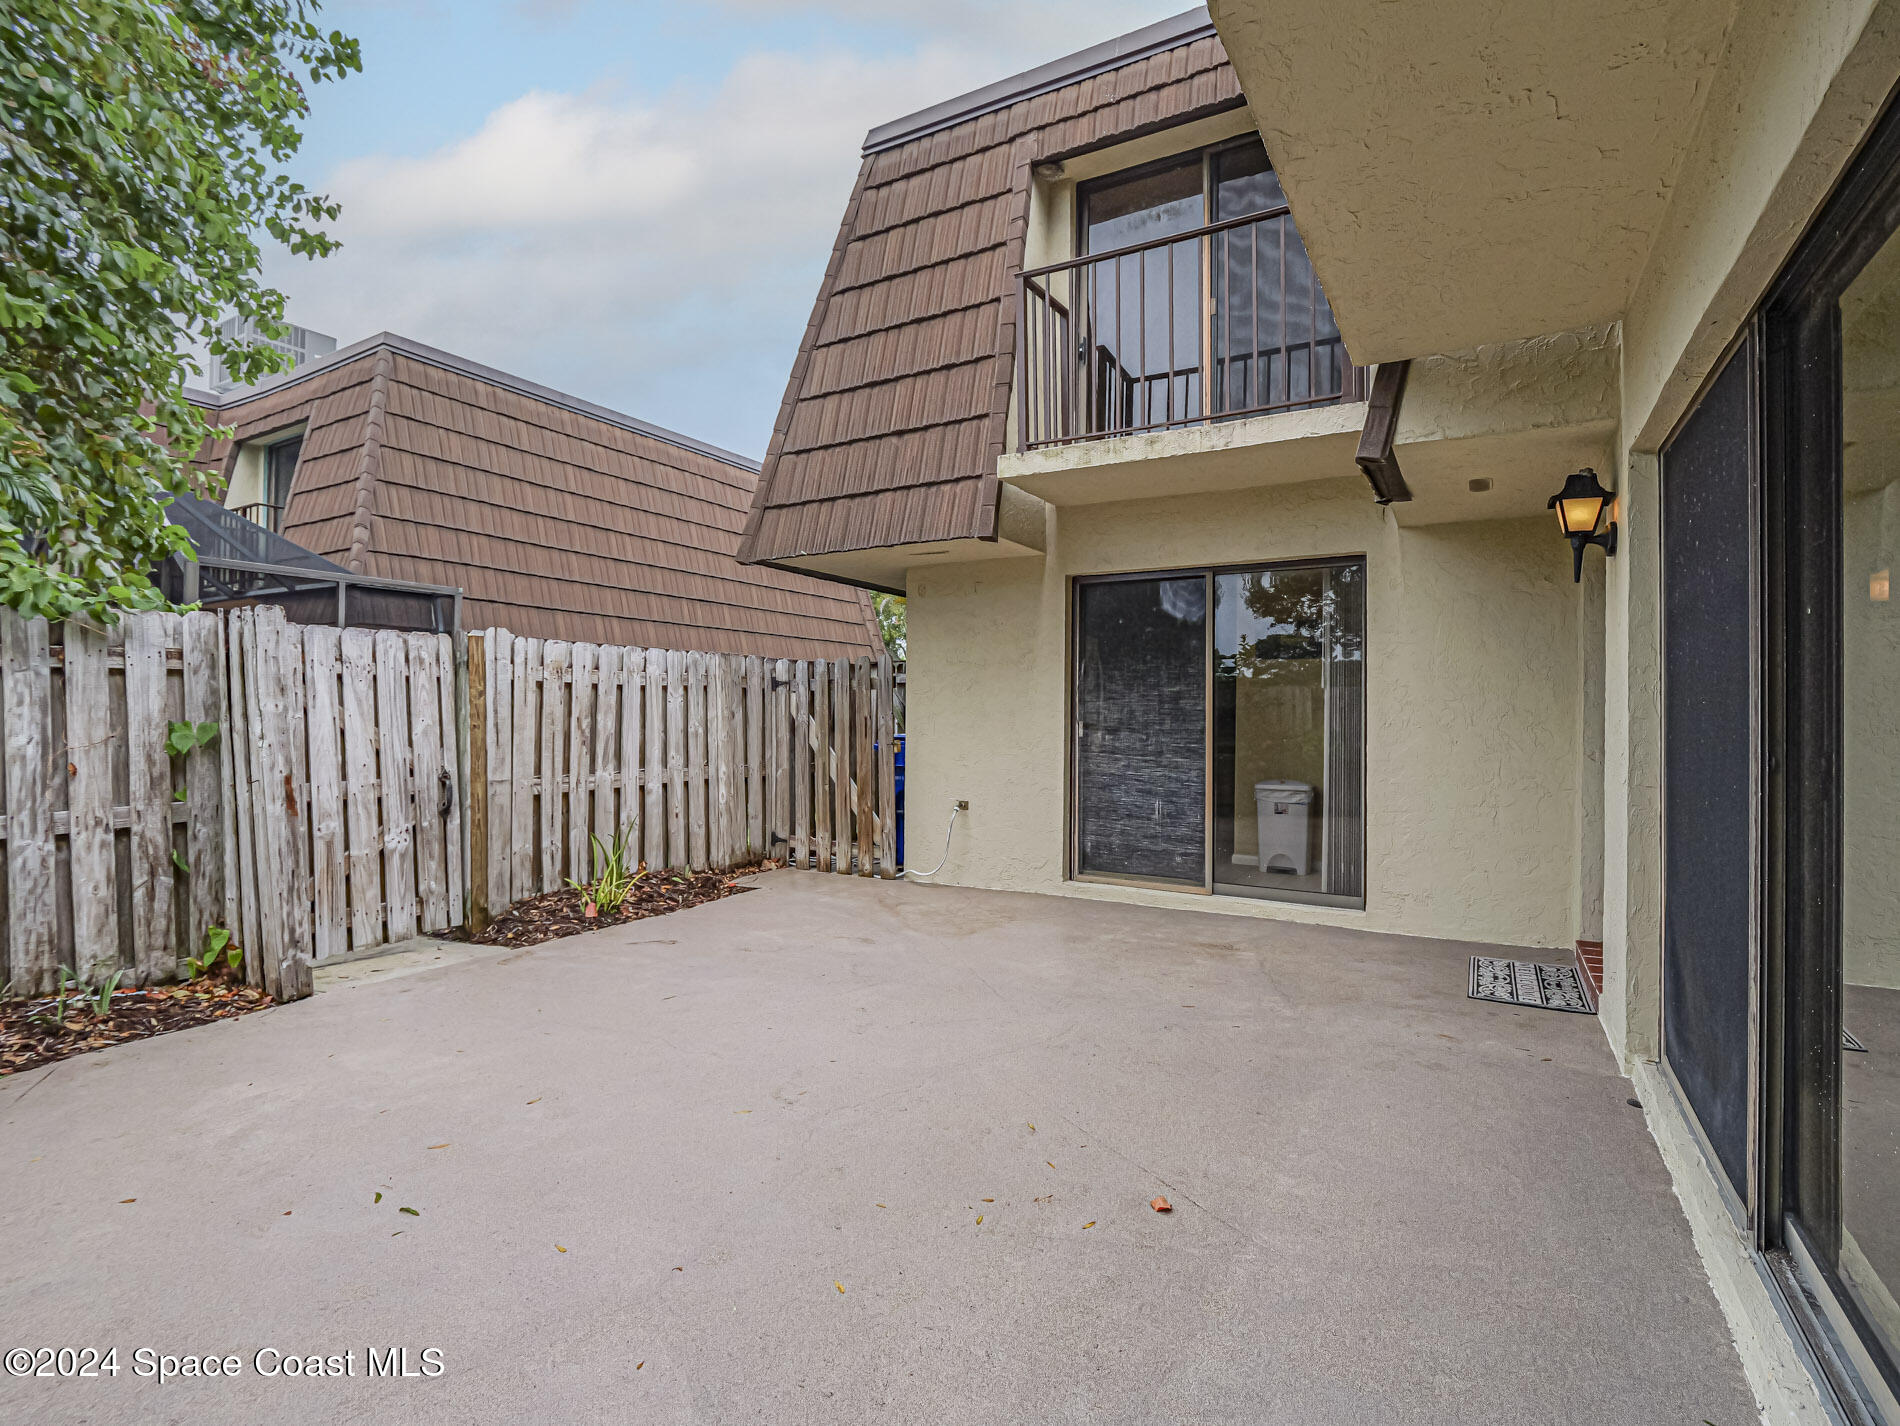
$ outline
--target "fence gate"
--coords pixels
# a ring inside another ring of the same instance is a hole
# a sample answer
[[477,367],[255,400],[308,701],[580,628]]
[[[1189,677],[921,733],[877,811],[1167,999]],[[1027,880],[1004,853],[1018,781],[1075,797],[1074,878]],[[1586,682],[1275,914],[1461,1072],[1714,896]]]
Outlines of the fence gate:
[[464,923],[464,869],[454,642],[450,635],[289,625],[279,610],[267,607],[230,613],[227,638],[232,798],[228,863],[234,892],[231,925],[242,944],[260,948],[266,986],[282,999],[306,993],[310,963]]

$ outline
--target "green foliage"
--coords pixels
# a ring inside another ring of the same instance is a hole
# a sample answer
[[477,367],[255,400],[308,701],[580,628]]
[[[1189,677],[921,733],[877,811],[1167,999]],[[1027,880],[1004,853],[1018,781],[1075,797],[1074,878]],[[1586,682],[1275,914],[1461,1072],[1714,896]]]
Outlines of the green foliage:
[[878,592],[874,592],[872,596],[881,634],[892,660],[901,661],[907,658],[907,627],[906,600],[901,596]]
[[568,884],[585,895],[601,913],[612,915],[621,911],[640,880],[646,875],[645,866],[630,870],[628,863],[629,851],[626,832],[623,828],[609,847],[598,835],[592,837],[594,880],[589,884],[570,879]]
[[168,733],[165,742],[166,753],[173,757],[184,756],[196,748],[208,746],[215,741],[219,733],[219,724],[215,721],[195,723],[168,720]]
[[270,348],[230,345],[215,330],[232,313],[280,333],[284,298],[259,282],[259,239],[264,235],[312,258],[335,247],[318,225],[334,219],[336,206],[289,180],[280,169],[299,147],[309,85],[360,69],[358,42],[315,25],[316,0],[7,0],[0,22],[0,603],[30,616],[113,618],[115,608],[151,608],[164,601],[145,573],[170,552],[189,550],[183,531],[164,522],[164,506],[191,485],[186,462],[211,432],[183,389],[198,367],[182,350],[192,340],[207,345],[240,381],[254,380],[286,363]]
[[207,927],[199,955],[184,959],[187,980],[195,980],[216,970],[221,955],[229,970],[235,973],[242,964],[244,954],[242,948],[234,943],[231,930],[220,926]]
[[48,1029],[63,1029],[69,1003],[75,997],[75,993],[83,994],[84,988],[68,967],[61,965],[59,969],[59,987],[52,1012],[35,1015],[32,1020]]
[[111,1011],[111,1002],[123,974],[123,970],[117,971],[97,990],[88,994],[87,1001],[96,1017],[102,1019],[109,1018]]

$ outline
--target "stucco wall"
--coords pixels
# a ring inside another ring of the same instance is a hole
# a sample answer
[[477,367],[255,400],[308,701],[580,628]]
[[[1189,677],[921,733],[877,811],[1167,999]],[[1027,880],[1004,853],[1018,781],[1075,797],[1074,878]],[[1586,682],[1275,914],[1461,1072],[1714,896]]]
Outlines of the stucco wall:
[[1900,72],[1900,7],[1891,0],[1801,0],[1738,8],[1698,123],[1679,167],[1665,217],[1623,319],[1618,515],[1623,543],[1607,574],[1605,643],[1604,958],[1602,1021],[1615,1049],[1628,1060],[1654,1059],[1659,1054],[1662,912],[1660,767],[1659,534],[1660,477],[1656,452],[1734,339],[1854,152]]
[[[1052,511],[1048,558],[935,567],[911,571],[907,837],[913,866],[935,864],[953,801],[967,799],[941,880],[976,886],[1194,904],[1217,910],[1511,944],[1565,947],[1576,935],[1577,626],[1583,595],[1569,580],[1568,555],[1544,518],[1400,529],[1355,477],[1312,484]],[[1064,882],[1068,582],[1075,575],[1361,553],[1368,559],[1367,895],[1363,911]]]

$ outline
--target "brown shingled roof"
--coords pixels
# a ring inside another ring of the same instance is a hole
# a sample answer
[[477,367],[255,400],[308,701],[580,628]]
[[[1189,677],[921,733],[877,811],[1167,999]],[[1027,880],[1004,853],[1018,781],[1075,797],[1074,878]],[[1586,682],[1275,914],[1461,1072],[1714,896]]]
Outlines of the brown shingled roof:
[[[1218,38],[1191,27],[1171,44],[1167,23],[1182,29],[1181,18],[1152,28],[1167,47],[1122,57],[1085,51],[1080,77],[1012,97],[1006,88],[989,108],[939,126],[893,124],[901,141],[867,151],[792,372],[739,551],[743,560],[768,561],[944,539],[995,537],[997,459],[1003,448],[1014,358],[1015,284],[1023,259],[1032,167],[1237,106],[1244,98]],[[1024,78],[1061,72],[1062,60]]]
[[882,649],[867,595],[834,583],[738,563],[734,555],[758,473],[744,459],[384,333],[253,393],[234,393],[215,406],[214,421],[235,431],[232,440],[206,447],[198,463],[228,476],[237,444],[307,422],[283,530],[286,537],[359,573],[462,587],[466,626],[502,625],[521,635],[785,657],[854,657]]

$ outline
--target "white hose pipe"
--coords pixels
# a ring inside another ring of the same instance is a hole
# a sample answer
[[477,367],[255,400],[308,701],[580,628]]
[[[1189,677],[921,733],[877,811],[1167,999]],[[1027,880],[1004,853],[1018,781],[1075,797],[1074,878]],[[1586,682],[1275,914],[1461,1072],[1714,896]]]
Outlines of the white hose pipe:
[[962,808],[958,806],[953,806],[950,820],[946,830],[945,850],[937,865],[928,871],[918,871],[907,868],[903,871],[904,876],[914,878],[927,878],[938,874],[947,862],[952,832],[958,815]]

